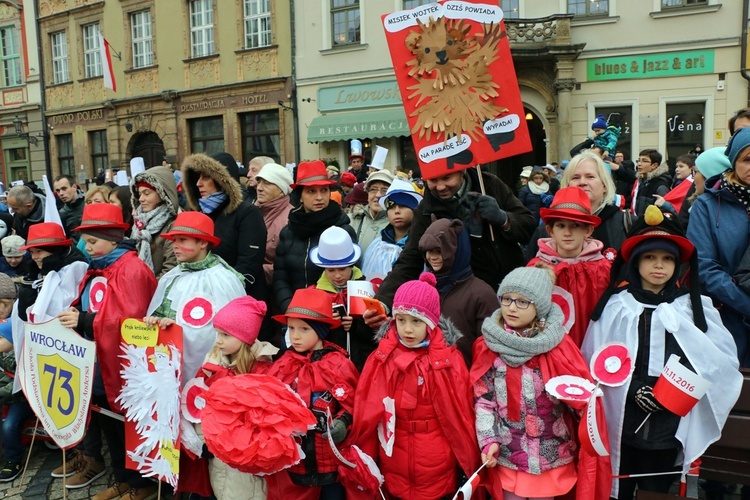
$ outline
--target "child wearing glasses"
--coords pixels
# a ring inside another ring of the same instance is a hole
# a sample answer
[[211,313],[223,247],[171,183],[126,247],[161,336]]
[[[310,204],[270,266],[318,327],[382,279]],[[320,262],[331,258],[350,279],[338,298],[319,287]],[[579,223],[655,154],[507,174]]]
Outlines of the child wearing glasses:
[[[548,499],[568,493],[577,485],[576,498],[608,498],[611,481],[611,467],[608,457],[598,457],[589,446],[580,446],[577,440],[580,415],[570,409],[582,411],[587,401],[573,403],[556,399],[545,392],[545,384],[555,376],[571,375],[590,380],[588,367],[580,351],[563,329],[563,312],[551,299],[555,275],[547,266],[518,268],[507,275],[498,289],[500,308],[484,321],[481,337],[475,342],[470,380],[473,387],[476,417],[476,431],[482,459],[489,469],[489,486],[492,497],[510,500],[531,498]],[[596,411],[604,418],[599,406]]]
[[570,293],[574,304],[575,318],[569,332],[576,346],[581,346],[589,321],[589,317],[609,283],[611,264],[616,252],[610,249],[604,251],[602,242],[591,237],[594,230],[601,223],[601,219],[592,213],[590,199],[584,190],[578,187],[572,186],[558,190],[549,208],[541,208],[540,214],[550,237],[538,239],[538,253],[527,265],[532,266],[540,262],[553,266],[557,286]]

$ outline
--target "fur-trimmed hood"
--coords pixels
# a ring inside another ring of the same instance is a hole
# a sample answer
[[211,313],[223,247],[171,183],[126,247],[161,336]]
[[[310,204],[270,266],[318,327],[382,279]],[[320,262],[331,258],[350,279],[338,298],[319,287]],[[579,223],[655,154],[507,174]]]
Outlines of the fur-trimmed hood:
[[200,211],[200,194],[196,184],[202,173],[213,180],[219,190],[227,194],[229,202],[225,210],[227,214],[236,210],[244,202],[240,184],[232,178],[225,167],[217,161],[204,154],[194,154],[187,157],[183,162],[181,171],[183,175],[182,184],[187,200],[188,205],[191,210]]
[[[443,333],[446,345],[451,346],[455,345],[456,343],[463,335],[449,318],[441,315],[438,324],[438,326]],[[384,338],[394,320],[390,320],[381,325],[374,337],[374,341],[378,342]]]
[[171,168],[164,166],[156,166],[138,174],[132,179],[130,184],[131,196],[131,203],[134,208],[139,206],[138,183],[145,182],[154,187],[161,199],[167,206],[172,217],[176,217],[179,210],[177,188],[174,176]]
[[656,168],[652,171],[647,173],[643,178],[648,182],[660,176],[665,175],[669,175],[669,169],[667,164],[663,163]]

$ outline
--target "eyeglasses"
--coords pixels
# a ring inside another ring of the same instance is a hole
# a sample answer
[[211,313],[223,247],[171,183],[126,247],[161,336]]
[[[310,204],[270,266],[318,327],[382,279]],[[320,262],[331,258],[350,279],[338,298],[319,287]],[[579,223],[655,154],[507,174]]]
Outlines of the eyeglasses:
[[637,162],[638,163],[650,164],[653,163],[652,161],[648,160],[644,160],[638,159]]
[[388,189],[389,188],[382,188],[372,187],[366,191],[371,194],[378,194],[376,195],[382,196],[386,194]]
[[505,307],[509,307],[513,304],[515,304],[517,308],[523,310],[528,309],[530,305],[534,304],[534,302],[526,299],[520,298],[513,298],[505,296],[500,297],[500,304]]

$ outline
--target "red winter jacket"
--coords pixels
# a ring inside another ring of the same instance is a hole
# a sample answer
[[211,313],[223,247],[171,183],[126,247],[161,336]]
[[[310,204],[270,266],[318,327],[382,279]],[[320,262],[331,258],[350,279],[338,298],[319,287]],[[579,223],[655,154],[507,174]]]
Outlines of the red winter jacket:
[[[474,416],[467,368],[461,355],[453,345],[448,345],[439,326],[430,335],[430,345],[426,348],[408,349],[399,342],[393,322],[377,349],[368,359],[360,380],[361,390],[357,391],[351,441],[376,460],[385,478],[383,489],[401,499],[435,499],[454,494],[458,488],[457,473],[460,469],[469,477],[479,466],[479,451],[474,430]],[[378,438],[378,425],[388,417],[383,400],[385,396],[395,399],[395,435],[391,457],[387,456],[383,445]],[[361,498],[358,492],[348,491],[348,498]]]

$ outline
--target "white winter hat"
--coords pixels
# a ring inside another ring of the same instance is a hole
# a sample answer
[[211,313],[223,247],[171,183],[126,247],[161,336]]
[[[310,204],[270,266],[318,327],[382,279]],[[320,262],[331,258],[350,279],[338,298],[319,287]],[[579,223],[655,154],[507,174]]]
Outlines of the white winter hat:
[[277,186],[285,196],[291,194],[292,189],[290,185],[294,182],[292,175],[285,167],[275,163],[268,163],[262,167],[259,173],[254,177],[257,179],[262,179]]

